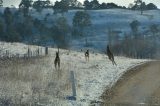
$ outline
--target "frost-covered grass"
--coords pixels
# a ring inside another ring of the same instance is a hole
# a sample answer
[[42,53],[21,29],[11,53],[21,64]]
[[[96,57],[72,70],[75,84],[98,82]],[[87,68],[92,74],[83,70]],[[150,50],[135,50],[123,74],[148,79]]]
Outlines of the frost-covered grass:
[[[0,60],[0,98],[4,98],[18,104],[26,104],[28,103],[32,104],[37,103],[50,106],[56,105],[55,106],[63,105],[61,106],[75,106],[77,105],[88,106],[91,101],[96,100],[100,100],[99,98],[106,89],[111,87],[120,77],[126,70],[132,67],[145,62],[149,60],[144,60],[132,59],[124,57],[115,57],[115,60],[118,66],[113,66],[111,62],[110,62],[105,54],[95,53],[90,53],[90,61],[88,62],[85,61],[84,54],[83,52],[64,50],[60,49],[61,67],[60,71],[55,70],[54,65],[55,52],[58,50],[55,48],[49,48],[49,55],[45,57],[35,58],[30,59],[6,60]],[[3,42],[3,48],[8,48],[8,50],[15,51],[12,53],[25,53],[28,46],[23,44],[17,43],[7,43]],[[71,101],[64,99],[68,96],[72,96],[70,77],[70,71],[74,71],[76,80],[75,79],[76,84],[77,96],[77,101]],[[29,45],[32,49],[36,49],[38,47]],[[2,44],[1,47],[2,49]]]

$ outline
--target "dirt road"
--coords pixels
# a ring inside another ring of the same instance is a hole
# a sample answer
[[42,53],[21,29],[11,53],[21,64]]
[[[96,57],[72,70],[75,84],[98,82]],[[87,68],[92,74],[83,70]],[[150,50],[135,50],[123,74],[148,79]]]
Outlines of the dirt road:
[[102,97],[103,97],[104,102],[109,103],[119,103],[140,104],[152,102],[160,104],[160,62],[149,62],[151,63],[147,63],[141,66],[136,67],[130,70],[123,76],[122,77],[112,89],[105,92]]

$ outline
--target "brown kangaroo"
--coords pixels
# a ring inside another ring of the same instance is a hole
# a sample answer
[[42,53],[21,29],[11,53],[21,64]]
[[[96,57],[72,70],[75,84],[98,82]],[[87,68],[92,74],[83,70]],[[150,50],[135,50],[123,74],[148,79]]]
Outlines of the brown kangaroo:
[[59,53],[59,49],[58,47],[58,52],[56,52],[56,57],[54,61],[55,69],[57,69],[57,65],[58,65],[58,69],[60,69],[60,60]]
[[115,61],[114,60],[114,56],[110,49],[108,45],[107,46],[107,53],[109,60],[111,60],[113,65],[117,65]]
[[88,49],[85,53],[85,57],[86,61],[89,61],[89,51]]

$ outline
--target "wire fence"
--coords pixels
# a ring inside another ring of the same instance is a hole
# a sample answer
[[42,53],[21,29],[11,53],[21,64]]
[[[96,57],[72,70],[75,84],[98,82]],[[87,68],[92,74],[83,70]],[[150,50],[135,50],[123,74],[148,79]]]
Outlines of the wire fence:
[[11,51],[7,49],[0,49],[0,58],[1,60],[10,59],[17,59],[21,58],[25,59],[37,57],[46,56],[49,54],[49,50],[48,47],[38,48],[37,48],[34,50],[32,50],[32,49],[28,47],[28,50],[27,48],[26,53],[20,53],[22,54],[18,53],[14,53]]

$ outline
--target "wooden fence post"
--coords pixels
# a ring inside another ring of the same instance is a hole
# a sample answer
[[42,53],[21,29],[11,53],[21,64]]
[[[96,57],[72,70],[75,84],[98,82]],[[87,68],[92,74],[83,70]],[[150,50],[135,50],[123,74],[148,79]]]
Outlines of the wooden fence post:
[[45,55],[48,55],[48,47],[45,47]]
[[30,56],[30,49],[28,47],[28,52],[27,53],[29,58]]
[[37,54],[39,57],[40,53],[39,55],[40,52],[38,47]]

